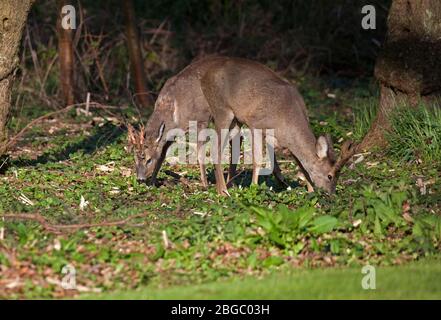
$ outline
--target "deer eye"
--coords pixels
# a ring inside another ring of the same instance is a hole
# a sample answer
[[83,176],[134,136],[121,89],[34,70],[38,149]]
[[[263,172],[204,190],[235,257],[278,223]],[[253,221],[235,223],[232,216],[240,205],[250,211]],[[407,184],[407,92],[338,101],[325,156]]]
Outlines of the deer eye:
[[331,181],[333,179],[332,175],[328,175],[328,179]]
[[146,164],[149,165],[152,163],[152,159],[151,158],[147,160]]

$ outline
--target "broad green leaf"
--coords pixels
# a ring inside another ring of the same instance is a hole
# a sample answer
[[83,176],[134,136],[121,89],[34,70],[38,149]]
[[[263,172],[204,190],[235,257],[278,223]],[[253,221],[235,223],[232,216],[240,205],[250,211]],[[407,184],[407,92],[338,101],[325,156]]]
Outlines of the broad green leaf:
[[284,261],[282,257],[276,256],[270,256],[264,260],[263,265],[265,267],[273,266],[277,266],[281,265]]
[[339,254],[340,252],[340,241],[337,239],[335,239],[330,241],[330,249],[333,254]]
[[380,220],[379,215],[376,215],[374,225],[374,234],[378,236],[381,236],[383,234],[382,229],[381,223]]
[[308,206],[304,206],[296,210],[296,215],[298,215],[298,222],[299,228],[304,228],[311,220],[315,211],[313,207]]
[[338,219],[332,216],[326,215],[324,216],[320,216],[313,220],[312,225],[308,230],[312,232],[318,234],[324,233],[332,231],[337,224],[338,223]]

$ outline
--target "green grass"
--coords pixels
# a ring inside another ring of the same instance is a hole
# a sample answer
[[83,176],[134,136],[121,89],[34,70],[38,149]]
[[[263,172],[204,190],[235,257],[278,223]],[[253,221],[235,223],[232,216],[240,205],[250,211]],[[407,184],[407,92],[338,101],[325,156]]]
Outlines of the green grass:
[[[0,219],[0,227],[5,232],[0,244],[0,298],[52,298],[78,296],[80,291],[62,289],[59,284],[64,275],[61,271],[68,263],[76,268],[76,282],[84,290],[101,290],[104,294],[148,288],[157,293],[175,288],[223,286],[219,282],[232,283],[243,277],[243,287],[259,278],[269,276],[285,288],[284,278],[303,283],[297,277],[311,278],[309,272],[321,280],[320,274],[348,273],[358,279],[360,266],[370,263],[382,270],[387,267],[401,265],[424,258],[438,256],[441,248],[441,199],[440,162],[403,163],[396,158],[377,154],[368,155],[352,169],[345,168],[340,176],[336,195],[330,197],[320,193],[309,193],[295,180],[296,166],[292,159],[280,157],[283,174],[292,186],[288,189],[279,186],[272,177],[262,177],[259,185],[250,185],[250,166],[239,166],[246,171],[238,177],[237,184],[229,190],[231,197],[219,197],[215,191],[213,172],[209,174],[210,186],[206,191],[200,186],[198,168],[194,165],[165,165],[159,174],[160,187],[149,187],[136,181],[133,170],[133,158],[124,151],[126,133],[110,122],[100,126],[90,124],[89,119],[66,117],[55,122],[42,123],[29,133],[20,145],[31,151],[31,155],[13,154],[0,179],[0,215],[6,213],[39,214],[52,224],[99,223],[127,218],[139,214],[145,215],[118,227],[98,227],[72,232],[50,233],[35,221]],[[355,129],[337,112],[320,113],[318,107],[313,109],[311,121],[316,134],[330,131],[337,146]],[[308,99],[321,103],[322,99],[331,107],[335,100],[318,91]],[[350,91],[336,95],[347,105],[353,105],[354,93]],[[184,184],[167,175],[166,168],[184,176],[190,183]],[[82,196],[88,205],[80,209]],[[48,135],[50,127],[55,127],[52,134]],[[346,292],[332,289],[330,293]]]
[[354,137],[358,142],[365,136],[369,129],[377,113],[378,103],[378,97],[375,97],[367,99],[363,99],[355,104],[353,108],[354,112]]
[[404,106],[399,107],[391,116],[391,132],[386,136],[390,145],[389,154],[403,162],[421,160],[426,162],[441,161],[441,110],[437,107],[433,107],[421,105],[415,108]]
[[365,274],[361,273],[361,268],[340,268],[305,270],[293,270],[289,272],[272,274],[258,279],[250,277],[220,281],[199,285],[177,286],[163,289],[151,287],[141,288],[137,290],[117,292],[108,294],[83,296],[84,299],[437,299],[441,299],[441,264],[439,260],[429,260],[404,266],[386,267],[376,267],[376,274],[375,289],[363,289],[361,282]]

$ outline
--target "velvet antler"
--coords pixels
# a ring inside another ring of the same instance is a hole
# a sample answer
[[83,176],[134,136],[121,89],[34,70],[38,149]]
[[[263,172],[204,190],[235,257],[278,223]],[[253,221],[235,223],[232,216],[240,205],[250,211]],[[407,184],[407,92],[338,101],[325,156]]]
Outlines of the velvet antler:
[[335,165],[336,172],[340,171],[343,167],[354,154],[356,150],[356,144],[352,141],[348,140],[343,143],[341,147],[340,155]]

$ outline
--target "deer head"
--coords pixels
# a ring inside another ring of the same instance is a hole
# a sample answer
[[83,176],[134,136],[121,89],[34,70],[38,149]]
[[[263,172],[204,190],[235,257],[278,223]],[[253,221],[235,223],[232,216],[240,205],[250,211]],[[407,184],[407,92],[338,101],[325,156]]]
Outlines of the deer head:
[[128,151],[133,152],[134,156],[137,179],[144,182],[152,175],[157,165],[160,160],[162,151],[161,142],[164,132],[165,125],[163,121],[159,127],[158,131],[154,134],[147,133],[143,125],[138,132],[130,125],[128,125]]
[[342,168],[355,152],[355,144],[351,141],[345,141],[342,145],[340,154],[338,158],[336,158],[331,139],[329,135],[321,136],[317,139],[316,146],[316,154],[317,158],[315,159],[314,164],[307,173],[308,173],[309,178],[315,187],[322,189],[331,194],[335,193],[336,185],[339,174]]

